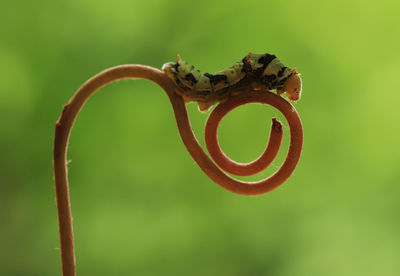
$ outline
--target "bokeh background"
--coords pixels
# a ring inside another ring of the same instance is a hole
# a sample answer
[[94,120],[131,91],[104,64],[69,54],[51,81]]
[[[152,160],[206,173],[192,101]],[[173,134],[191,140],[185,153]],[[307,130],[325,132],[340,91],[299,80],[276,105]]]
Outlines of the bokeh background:
[[[295,105],[304,123],[305,139],[303,155],[294,174],[283,186],[268,194],[256,197],[245,197],[228,192],[213,183],[192,160],[180,139],[170,104],[165,93],[153,83],[141,80],[126,80],[108,85],[91,98],[79,116],[72,133],[68,156],[78,275],[400,275],[400,149],[399,70],[400,66],[399,1],[306,1],[159,1],[95,1],[91,0],[49,1],[6,1],[1,3],[0,30],[0,275],[61,275],[57,216],[51,161],[54,126],[64,105],[82,83],[95,74],[111,66],[130,63],[146,64],[159,68],[166,62],[174,60],[177,53],[204,72],[215,72],[244,57],[249,51],[275,53],[287,66],[296,67],[303,77],[303,98]],[[222,147],[233,159],[244,162],[253,160],[262,152],[267,142],[271,116],[283,117],[267,106],[254,104],[236,109],[224,119],[219,131]],[[199,113],[194,103],[188,106],[194,130],[204,145],[203,130],[207,115]],[[287,137],[277,159],[267,171],[250,179],[260,179],[276,170],[285,156],[288,142]]]

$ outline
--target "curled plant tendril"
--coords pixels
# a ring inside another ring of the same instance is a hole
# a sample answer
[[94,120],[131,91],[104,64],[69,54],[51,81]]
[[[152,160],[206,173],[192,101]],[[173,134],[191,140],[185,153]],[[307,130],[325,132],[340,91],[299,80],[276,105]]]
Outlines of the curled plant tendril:
[[234,162],[226,156],[222,151],[219,145],[217,135],[217,131],[219,124],[222,119],[228,112],[241,105],[248,103],[245,99],[238,100],[236,98],[234,101],[230,101],[219,105],[216,109],[214,109],[207,121],[205,132],[205,140],[207,149],[215,163],[224,171],[239,176],[247,176],[259,173],[270,165],[275,158],[279,151],[283,135],[282,124],[275,118],[272,119],[272,124],[269,143],[264,152],[260,157],[252,162],[246,164]]
[[[203,171],[216,183],[226,189],[235,193],[246,195],[257,195],[271,191],[283,183],[291,174],[296,166],[301,154],[303,139],[302,125],[298,114],[292,105],[281,97],[267,91],[252,91],[233,97],[215,108],[208,119],[205,132],[207,148],[216,165],[206,154],[196,138],[191,127],[184,101],[175,91],[174,84],[164,73],[157,69],[141,65],[121,65],[104,71],[90,79],[80,88],[65,106],[56,125],[55,133],[53,158],[61,244],[62,268],[64,276],[76,276],[72,224],[66,161],[66,156],[68,141],[73,124],[79,112],[89,97],[101,87],[113,81],[128,78],[140,78],[153,81],[165,90],[171,102],[181,137],[188,151]],[[220,121],[227,113],[239,106],[248,103],[257,103],[268,104],[278,109],[288,121],[290,129],[290,144],[288,154],[283,164],[276,173],[266,179],[256,182],[246,182],[235,180],[221,170],[237,175],[251,175],[261,171],[269,165],[278,153],[282,137],[282,128],[279,121],[273,119],[269,143],[264,153],[256,160],[247,164],[237,163],[231,160],[224,154],[219,146],[217,138],[217,129]]]

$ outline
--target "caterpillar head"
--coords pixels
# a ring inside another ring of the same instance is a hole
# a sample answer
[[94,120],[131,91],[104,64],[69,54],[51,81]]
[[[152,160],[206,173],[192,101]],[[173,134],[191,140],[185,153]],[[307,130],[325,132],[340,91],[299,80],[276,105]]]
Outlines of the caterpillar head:
[[301,98],[302,83],[299,72],[298,74],[295,67],[292,71],[292,74],[287,80],[283,87],[283,90],[286,91],[286,95],[289,100],[293,101],[297,101]]

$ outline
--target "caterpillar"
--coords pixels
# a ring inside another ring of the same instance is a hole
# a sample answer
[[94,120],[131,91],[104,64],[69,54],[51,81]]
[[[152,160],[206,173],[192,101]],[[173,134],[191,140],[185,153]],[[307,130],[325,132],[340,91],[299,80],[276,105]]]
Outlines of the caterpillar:
[[208,111],[211,106],[219,102],[222,102],[234,95],[251,87],[255,90],[266,89],[271,90],[275,90],[279,96],[286,92],[287,98],[292,101],[298,101],[301,95],[302,85],[300,74],[294,69],[287,67],[273,54],[257,54],[249,53],[240,61],[236,62],[231,66],[214,74],[207,73],[203,74],[193,66],[182,60],[178,54],[175,62],[169,62],[163,65],[162,70],[175,84],[177,93],[182,96],[185,102],[189,102],[194,101],[198,103],[199,110],[203,112]]

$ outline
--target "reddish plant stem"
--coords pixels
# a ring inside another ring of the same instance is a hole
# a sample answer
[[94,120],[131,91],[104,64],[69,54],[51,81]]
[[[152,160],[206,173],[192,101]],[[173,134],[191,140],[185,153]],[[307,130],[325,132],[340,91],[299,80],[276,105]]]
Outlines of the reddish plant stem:
[[[184,143],[191,155],[206,174],[216,183],[226,189],[235,193],[246,195],[259,195],[270,191],[276,188],[289,178],[296,166],[301,155],[303,140],[303,132],[301,122],[297,112],[291,104],[281,97],[270,92],[262,91],[253,91],[234,97],[222,104],[220,109],[216,108],[216,112],[222,112],[216,115],[215,121],[217,122],[221,120],[224,114],[238,106],[247,103],[262,103],[271,105],[278,109],[285,117],[289,124],[290,132],[290,143],[288,153],[284,162],[277,172],[265,179],[255,182],[246,182],[237,180],[232,178],[220,170],[209,158],[202,149],[194,135],[187,117],[186,109],[183,107],[175,108],[174,102],[172,102],[174,108],[179,130]],[[224,155],[220,158],[226,158],[225,163],[233,162]],[[206,136],[215,134],[215,132],[206,132]],[[210,149],[215,150],[215,146],[210,146],[209,142]],[[215,151],[212,155],[218,155]],[[211,140],[208,136],[206,139],[210,141]],[[274,153],[274,150],[270,152]],[[213,112],[210,117],[214,114]]]
[[207,149],[215,163],[224,171],[239,176],[247,176],[256,174],[262,171],[270,165],[275,158],[279,151],[283,135],[283,131],[281,123],[275,118],[272,119],[272,124],[270,134],[270,139],[268,145],[262,155],[257,159],[249,163],[239,163],[232,160],[224,154],[218,142],[217,133],[218,127],[220,122],[225,115],[234,108],[238,107],[240,105],[245,104],[245,102],[236,102],[239,104],[228,109],[227,103],[221,104],[214,109],[207,121],[205,131],[205,140]]
[[207,124],[206,139],[211,156],[217,156],[218,164],[229,172],[234,171],[242,175],[252,173],[264,167],[263,162],[270,163],[277,154],[282,136],[281,128],[276,120],[273,125],[270,141],[266,151],[253,165],[236,163],[225,156],[219,147],[216,135],[218,123],[226,113],[238,106],[246,103],[257,102],[269,104],[280,110],[289,122],[291,138],[291,142],[286,160],[280,169],[273,175],[267,179],[252,183],[239,181],[231,178],[223,172],[211,161],[198,142],[191,127],[184,101],[175,91],[173,83],[159,70],[151,67],[140,65],[122,65],[103,71],[86,82],[75,94],[65,106],[56,125],[54,144],[54,154],[53,158],[61,244],[62,270],[64,276],[76,276],[73,237],[73,232],[66,162],[66,155],[69,137],[74,122],[79,112],[89,97],[101,87],[111,82],[126,78],[141,78],[151,80],[165,90],[172,104],[181,137],[190,154],[205,173],[219,185],[233,192],[246,195],[257,195],[273,190],[285,181],[293,171],[300,157],[303,138],[302,125],[299,117],[292,105],[279,96],[269,92],[258,92],[252,91],[231,99],[220,105],[213,111]]

